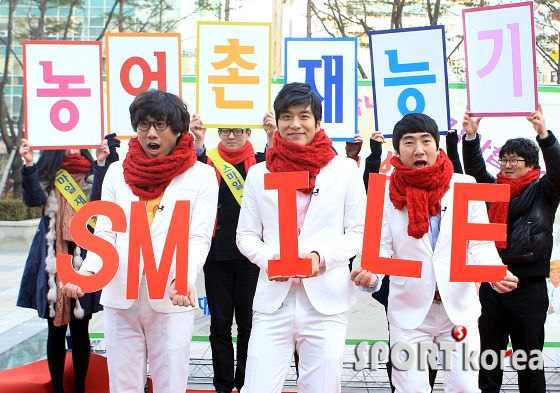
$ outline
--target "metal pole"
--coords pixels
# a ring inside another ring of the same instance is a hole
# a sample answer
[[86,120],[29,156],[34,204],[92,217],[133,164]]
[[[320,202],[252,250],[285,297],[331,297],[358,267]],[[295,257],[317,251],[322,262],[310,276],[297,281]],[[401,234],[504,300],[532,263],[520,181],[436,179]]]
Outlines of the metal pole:
[[4,186],[6,182],[8,179],[9,172],[16,154],[16,149],[15,146],[12,150],[8,159],[8,162],[4,171],[0,185],[0,196],[1,196],[4,190]]

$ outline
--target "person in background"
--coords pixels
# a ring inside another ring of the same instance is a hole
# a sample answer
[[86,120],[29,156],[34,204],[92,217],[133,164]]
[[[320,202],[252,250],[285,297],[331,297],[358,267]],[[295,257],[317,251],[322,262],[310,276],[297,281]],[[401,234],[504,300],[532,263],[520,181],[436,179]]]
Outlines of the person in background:
[[[544,368],[533,369],[526,364],[535,359],[538,353],[541,357],[544,344],[544,326],[549,305],[545,280],[549,273],[553,242],[553,226],[555,214],[560,203],[560,146],[556,138],[546,127],[540,103],[538,109],[526,117],[537,134],[536,139],[543,156],[547,172],[542,178],[539,163],[539,148],[532,140],[524,138],[509,139],[502,147],[499,154],[500,171],[496,177],[487,172],[477,133],[481,119],[471,117],[469,111],[465,112],[462,125],[466,132],[463,138],[463,160],[466,173],[474,177],[478,183],[510,184],[510,202],[491,202],[488,215],[491,222],[507,224],[507,241],[495,242],[502,261],[519,280],[517,289],[509,293],[497,293],[487,283],[480,286],[480,298],[482,313],[479,322],[481,338],[481,351],[492,350],[498,353],[506,349],[510,338],[513,350],[523,350],[527,360],[520,360],[518,364],[526,366],[524,370],[518,370],[518,384],[520,393],[544,393],[546,389]],[[481,368],[479,375],[479,387],[483,393],[499,392],[502,384],[503,371],[499,366],[493,369]]]
[[[264,161],[265,155],[261,153],[256,154],[250,141],[251,129],[235,128],[219,128],[218,133],[220,140],[217,147],[207,152],[204,143],[206,131],[199,115],[194,114],[189,128],[194,135],[195,149],[198,160],[213,167],[219,184],[216,219],[210,250],[204,266],[205,287],[211,319],[210,330],[210,341],[214,374],[213,383],[217,393],[230,393],[234,387],[240,391],[244,384],[248,342],[250,337],[253,311],[252,306],[260,268],[253,264],[239,251],[235,242],[236,230],[244,189],[245,179],[250,168],[257,163]],[[272,147],[272,136],[276,130],[274,114],[271,110],[265,115],[263,124],[266,128],[268,143]],[[237,327],[237,365],[234,372],[234,350],[232,342],[232,327],[234,314]]]
[[[114,232],[110,218],[99,215],[95,234],[116,248],[120,257],[118,273],[102,291],[101,302],[104,307],[104,331],[111,393],[144,393],[147,377],[147,361],[149,361],[154,393],[185,393],[189,369],[190,347],[193,332],[196,306],[194,284],[207,256],[210,247],[218,194],[218,187],[214,170],[196,160],[193,136],[188,132],[190,117],[186,104],[174,94],[152,89],[136,95],[129,109],[132,127],[139,137],[130,139],[128,152],[124,161],[111,165],[105,178],[101,200],[116,203],[123,209],[129,225],[131,216],[131,202],[144,201],[155,263],[159,266],[163,256],[169,229],[177,201],[190,200],[190,221],[183,224],[188,227],[188,293],[179,293],[175,287],[176,263],[174,256],[166,279],[165,296],[161,300],[148,295],[147,278],[143,268],[147,250],[143,247],[136,284],[138,289],[138,299],[127,299],[127,279],[129,266],[130,232]],[[104,263],[97,254],[90,251],[79,272],[83,276],[91,276],[99,272]],[[72,283],[64,283],[63,293],[75,298],[85,296],[80,287]]]
[[47,348],[47,360],[54,393],[63,393],[63,377],[66,354],[66,333],[69,326],[72,342],[72,358],[74,373],[74,393],[83,393],[90,357],[89,322],[93,313],[100,311],[102,307],[99,303],[100,291],[89,294],[78,301],[63,295],[57,286],[59,280],[56,271],[56,254],[61,253],[73,255],[73,264],[75,269],[79,269],[86,254],[84,250],[74,243],[69,231],[70,222],[77,208],[88,201],[100,199],[101,187],[107,169],[111,162],[107,159],[111,152],[116,154],[116,147],[120,143],[113,135],[102,142],[96,153],[97,158],[95,162],[87,149],[52,150],[43,151],[36,165],[33,163],[34,155],[27,140],[23,139],[19,151],[26,164],[22,169],[23,187],[23,200],[28,207],[43,206],[43,213],[26,261],[17,302],[18,307],[32,308],[37,310],[39,317],[47,319],[48,323]]

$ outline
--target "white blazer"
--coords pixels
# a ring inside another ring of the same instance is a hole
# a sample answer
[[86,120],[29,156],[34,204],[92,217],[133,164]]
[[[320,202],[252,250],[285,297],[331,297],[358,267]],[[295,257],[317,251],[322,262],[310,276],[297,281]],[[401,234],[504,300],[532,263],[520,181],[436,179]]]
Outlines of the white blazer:
[[[315,189],[319,191],[318,195],[312,195],[309,207],[298,240],[298,248],[300,254],[317,250],[324,258],[326,267],[321,269],[318,276],[301,280],[312,305],[319,312],[325,315],[333,315],[347,311],[356,301],[355,289],[350,279],[348,264],[350,258],[361,253],[365,217],[366,195],[360,170],[353,160],[336,156],[326,167],[322,168],[316,178]],[[247,258],[261,268],[253,304],[253,310],[270,315],[280,307],[290,288],[293,279],[283,282],[269,281],[267,274],[268,260],[273,259],[273,255],[279,252],[278,191],[264,189],[264,174],[269,173],[264,162],[251,167],[246,180],[242,206],[239,218],[236,241],[239,249]]]
[[[173,179],[166,189],[160,204],[164,209],[157,212],[151,226],[150,231],[156,266],[159,266],[176,201],[181,200],[190,200],[190,216],[188,260],[188,281],[194,286],[196,278],[204,263],[210,247],[215,218],[218,194],[218,187],[214,169],[197,161],[191,168]],[[135,300],[126,298],[131,202],[140,201],[124,180],[122,162],[115,162],[109,168],[104,179],[101,200],[117,203],[124,211],[127,219],[127,232],[113,232],[111,222],[105,215],[98,216],[95,235],[107,241],[115,247],[119,255],[119,267],[116,276],[102,291],[101,302],[104,306],[122,309],[129,309]],[[149,303],[155,311],[165,313],[183,312],[194,308],[173,306],[168,294],[171,282],[175,277],[175,255],[174,255],[163,299],[150,299]],[[98,255],[90,251],[80,268],[96,273],[101,269],[103,262]],[[135,285],[139,285],[144,267],[143,257],[141,256],[138,281]]]
[[[387,318],[391,324],[403,329],[416,329],[425,318],[431,306],[436,288],[436,282],[447,315],[455,325],[467,325],[475,322],[482,312],[474,282],[450,282],[450,263],[451,251],[454,183],[476,183],[473,177],[460,174],[453,174],[449,190],[443,197],[441,201],[442,208],[439,235],[433,251],[428,234],[419,240],[407,235],[408,221],[407,205],[401,211],[395,208],[389,198],[388,181],[385,197],[380,256],[422,261],[421,278],[410,278],[391,275]],[[493,241],[469,241],[467,248],[467,264],[503,265]],[[489,223],[485,203],[480,201],[469,201],[469,223]]]

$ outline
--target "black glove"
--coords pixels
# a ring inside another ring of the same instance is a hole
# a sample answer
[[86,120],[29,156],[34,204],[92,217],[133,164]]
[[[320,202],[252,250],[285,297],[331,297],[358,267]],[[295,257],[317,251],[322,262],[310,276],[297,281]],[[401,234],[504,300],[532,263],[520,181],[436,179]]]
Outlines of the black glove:
[[382,143],[371,138],[369,139],[371,154],[369,158],[370,162],[376,162],[381,160],[382,150]]
[[112,133],[105,136],[105,138],[108,142],[108,145],[110,152],[106,160],[108,164],[109,165],[114,162],[119,161],[119,156],[116,149],[120,146],[121,142],[120,140],[116,138],[116,134]]
[[446,136],[446,148],[449,159],[453,161],[453,160],[458,158],[459,157],[458,152],[458,135],[457,131],[452,131],[454,132],[448,132]]

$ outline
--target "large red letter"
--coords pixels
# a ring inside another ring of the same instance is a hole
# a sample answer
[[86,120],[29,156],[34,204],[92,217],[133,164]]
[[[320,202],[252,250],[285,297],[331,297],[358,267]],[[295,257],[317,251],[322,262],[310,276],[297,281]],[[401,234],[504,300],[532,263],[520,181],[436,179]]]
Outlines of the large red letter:
[[[154,52],[154,55],[157,59],[157,71],[152,71],[147,61],[140,57],[132,57],[128,59],[123,63],[120,74],[120,79],[124,90],[131,95],[135,96],[144,91],[148,90],[153,81],[157,81],[159,90],[166,91],[166,52]],[[142,71],[142,84],[137,88],[133,87],[130,81],[130,73],[131,69],[134,65],[138,65]]]
[[295,189],[305,188],[309,187],[309,172],[282,172],[280,173],[269,173],[264,175],[264,186],[266,190],[278,189],[278,206],[279,228],[280,260],[268,260],[268,277],[279,276],[312,275],[312,266],[311,259],[299,257],[297,225],[297,209]]
[[509,185],[460,183],[454,183],[454,203],[452,244],[451,255],[450,282],[492,282],[501,281],[506,275],[507,266],[487,266],[467,265],[467,241],[472,240],[506,240],[507,228],[506,224],[484,224],[468,222],[468,200],[485,201],[496,201],[507,202],[511,199]]
[[174,254],[176,251],[176,275],[175,288],[180,295],[187,295],[188,268],[189,224],[190,220],[190,200],[176,202],[160,261],[159,266],[156,265],[149,225],[146,213],[146,202],[131,202],[130,238],[128,264],[127,289],[126,299],[138,299],[138,280],[140,273],[140,252],[142,252],[149,296],[152,299],[163,299],[166,295],[165,291]]
[[90,232],[87,228],[86,224],[91,216],[102,215],[109,217],[112,223],[112,230],[116,232],[126,232],[126,218],[124,212],[120,206],[115,203],[106,201],[94,201],[86,204],[78,211],[75,214],[70,225],[70,234],[76,244],[83,248],[94,252],[100,256],[103,262],[103,266],[99,272],[92,276],[82,276],[75,271],[72,266],[72,255],[57,253],[56,264],[57,273],[63,283],[72,283],[81,287],[82,291],[88,293],[98,291],[108,284],[113,278],[117,272],[119,264],[119,256],[116,250],[111,244]]
[[[385,193],[387,175],[370,173],[369,177],[367,206],[365,222],[361,267],[366,270],[378,274],[392,275],[419,278],[421,277],[422,262],[417,261],[393,258],[388,258],[380,257],[380,243],[382,228]],[[394,234],[394,236],[409,236],[406,233],[402,234]]]

